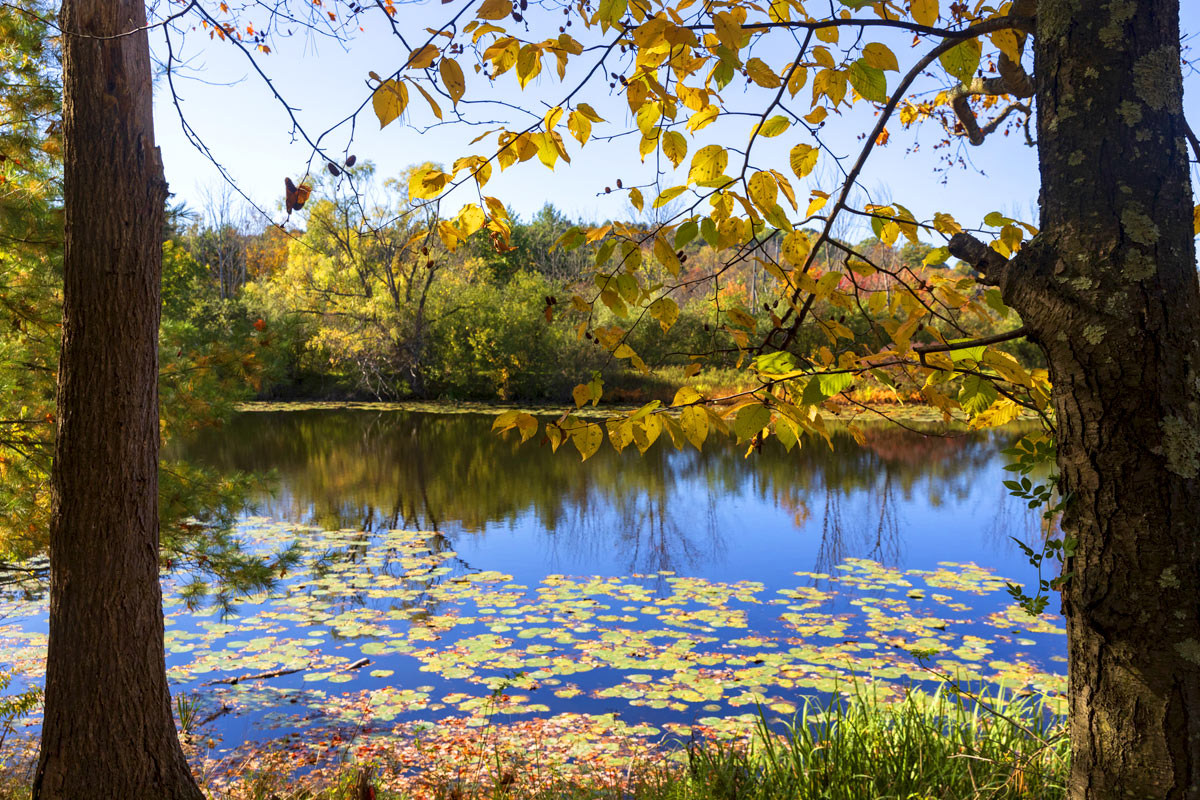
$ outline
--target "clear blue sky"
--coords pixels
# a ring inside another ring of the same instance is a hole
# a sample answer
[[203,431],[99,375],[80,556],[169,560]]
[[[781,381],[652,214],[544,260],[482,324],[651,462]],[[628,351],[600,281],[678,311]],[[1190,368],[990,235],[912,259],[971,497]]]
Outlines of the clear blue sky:
[[[171,37],[178,68],[175,82],[180,110],[211,152],[245,192],[280,221],[283,177],[301,178],[311,149],[295,138],[286,112],[243,53],[196,28]],[[875,151],[860,183],[876,198],[898,200],[926,219],[936,210],[950,211],[964,224],[975,225],[993,209],[1035,221],[1037,187],[1036,154],[1016,136],[993,136],[980,148],[957,144],[950,153],[968,159],[971,165],[936,173],[947,151],[933,151],[941,129],[931,123],[914,135],[892,123],[890,144]],[[392,73],[408,55],[377,10],[362,15],[365,28],[346,45],[293,24],[294,35],[273,38],[273,54],[253,57],[313,136],[350,114],[370,97],[367,72]],[[495,174],[487,190],[527,216],[548,201],[574,217],[601,219],[626,215],[625,193],[602,194],[621,177],[627,186],[653,179],[653,170],[637,161],[636,141],[629,137],[579,150],[562,126],[573,162],[550,171],[534,160]],[[406,118],[381,131],[369,105],[359,117],[348,152],[377,164],[380,176],[396,175],[409,165],[427,160],[447,164],[467,152],[485,153],[494,136],[471,147],[469,140],[496,125],[469,126],[460,123],[429,128],[436,121],[420,96],[412,91]],[[531,113],[489,103],[464,107],[472,119],[527,125],[580,79],[590,61],[573,62],[561,84],[548,61],[531,89],[518,92],[512,71],[493,84],[471,70],[466,56],[458,58],[467,74],[467,100],[502,101]],[[172,191],[192,206],[199,207],[203,190],[220,186],[218,170],[186,139],[165,78],[156,81],[157,134]],[[843,117],[832,117],[821,134],[833,151],[852,160],[861,145],[857,136],[872,124],[870,107],[861,102]],[[623,97],[610,93],[606,81],[574,98],[591,102],[610,124],[596,127],[595,134],[617,133],[632,126]],[[400,26],[407,37],[458,12],[464,0],[443,3],[428,1],[401,5]],[[787,150],[803,138],[795,128],[755,150],[754,164],[787,172]],[[745,120],[735,120],[735,127],[711,126],[689,143],[689,156],[703,144],[715,141],[739,147],[745,140]],[[1183,0],[1185,46],[1200,44],[1200,3]],[[1200,76],[1185,77],[1185,97],[1195,128],[1200,121]],[[834,189],[833,160],[824,156],[807,188]],[[904,70],[916,58],[906,39],[889,39]],[[346,147],[349,129],[344,126],[327,140],[336,153]],[[161,30],[151,37],[156,58],[163,61],[167,51]],[[662,188],[684,182],[687,161],[676,174],[663,177]],[[476,198],[463,190],[449,201],[449,212]],[[562,20],[530,6],[533,24]],[[768,50],[759,54],[774,66],[784,60]],[[586,43],[589,33],[576,26],[570,30]],[[745,97],[746,109],[763,98]],[[528,36],[542,38],[548,31],[535,30]],[[890,88],[896,85],[896,73],[888,73]],[[807,86],[796,99],[808,96]]]

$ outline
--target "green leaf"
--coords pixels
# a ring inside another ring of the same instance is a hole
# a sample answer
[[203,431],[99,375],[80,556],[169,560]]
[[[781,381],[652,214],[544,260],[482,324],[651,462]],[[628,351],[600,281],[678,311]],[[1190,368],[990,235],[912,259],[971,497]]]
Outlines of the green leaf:
[[848,79],[851,85],[860,96],[869,101],[883,103],[887,101],[887,93],[886,76],[882,70],[869,65],[864,58],[860,58],[851,64],[848,70]]
[[790,121],[782,115],[775,115],[763,122],[758,129],[758,134],[763,137],[772,138],[784,133],[790,126]]
[[814,405],[842,392],[853,384],[854,376],[850,373],[835,373],[831,374],[820,374],[813,377],[806,386],[802,396],[802,403],[806,405]]
[[681,225],[676,232],[674,242],[675,249],[682,249],[695,238],[699,231],[699,228],[695,220],[688,220]]
[[755,437],[770,423],[771,415],[770,409],[760,403],[755,403],[744,406],[738,410],[733,427],[739,442],[747,441]]
[[976,375],[967,375],[963,380],[958,400],[960,404],[967,413],[974,415],[981,413],[993,404],[999,395],[996,389],[989,380]]
[[938,247],[928,253],[923,260],[923,264],[929,266],[943,264],[949,258],[950,253],[947,247]]
[[965,84],[970,84],[980,64],[982,50],[982,46],[978,39],[968,39],[940,56],[940,60],[943,66],[950,75]]
[[1000,289],[992,288],[985,291],[985,301],[988,306],[998,314],[1002,316],[1007,316],[1010,310],[1003,301]]

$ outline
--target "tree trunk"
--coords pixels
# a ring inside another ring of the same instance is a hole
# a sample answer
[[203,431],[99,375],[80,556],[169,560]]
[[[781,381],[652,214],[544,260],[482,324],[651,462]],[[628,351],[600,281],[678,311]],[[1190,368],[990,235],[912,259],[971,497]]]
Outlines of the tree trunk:
[[52,474],[51,587],[44,724],[33,798],[83,800],[201,799],[177,738],[165,672],[162,611],[158,567],[157,461],[158,453],[157,340],[160,309],[161,236],[166,188],[152,127],[150,62],[146,32],[118,36],[146,25],[142,0],[64,0],[62,7],[65,243],[63,339],[59,371],[57,440]]
[[1062,529],[1079,542],[1062,600],[1068,628],[1071,759],[1070,800],[1200,798],[1200,442],[1200,304],[1191,216],[1192,205],[1182,103],[1178,0],[1039,0],[1035,54],[1041,182],[1041,234],[1010,262],[985,270],[1032,331],[1048,357],[1057,422],[1058,462],[1068,503]]

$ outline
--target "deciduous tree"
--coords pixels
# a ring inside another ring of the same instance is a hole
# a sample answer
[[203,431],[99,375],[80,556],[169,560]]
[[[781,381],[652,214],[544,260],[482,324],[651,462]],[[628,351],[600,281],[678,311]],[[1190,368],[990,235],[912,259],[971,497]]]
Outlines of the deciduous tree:
[[[546,112],[502,127],[447,168],[426,167],[408,181],[410,200],[446,205],[457,186],[474,187],[478,199],[440,216],[437,233],[451,251],[483,227],[503,249],[511,228],[502,200],[483,194],[494,169],[588,157],[599,139],[628,135],[647,170],[639,179],[614,183],[634,207],[679,209],[651,226],[618,222],[567,231],[562,247],[595,246],[595,289],[574,298],[580,336],[600,342],[617,359],[646,367],[628,341],[629,328],[645,318],[669,329],[679,314],[676,296],[703,282],[717,288],[730,265],[754,259],[774,280],[765,331],[744,305],[717,306],[713,327],[760,383],[730,406],[685,387],[669,411],[653,403],[606,426],[613,445],[648,447],[662,435],[700,447],[711,430],[730,432],[750,448],[773,436],[787,446],[825,430],[826,400],[864,382],[916,385],[929,403],[982,425],[1011,419],[1024,408],[1044,417],[1056,441],[1066,558],[1063,602],[1070,639],[1072,798],[1200,798],[1200,627],[1194,601],[1200,582],[1194,522],[1200,513],[1200,319],[1180,65],[1178,0],[1048,0],[942,5],[936,0],[847,0],[830,7],[803,0],[709,4],[612,0],[562,7],[553,22],[523,1],[485,0],[458,9],[441,29],[406,31],[395,3],[375,4],[405,48],[392,74],[373,76],[369,107],[384,127],[401,118],[418,92],[435,118],[466,118],[485,79],[544,93]],[[138,3],[79,0],[66,3],[67,292],[64,364],[60,457],[78,456],[79,442],[138,466],[129,487],[152,484],[141,426],[148,425],[145,343],[117,357],[102,345],[143,339],[151,325],[146,238],[127,211],[162,207],[148,114],[148,71]],[[127,651],[143,659],[141,717],[121,717],[156,755],[123,768],[142,781],[123,796],[193,796],[163,723],[165,700],[153,558],[124,562],[154,545],[143,525],[146,494],[94,497],[81,467],[61,468],[57,537],[92,557],[89,584],[139,597],[123,636],[70,642],[72,657],[95,653],[100,674],[119,675]],[[1037,146],[1041,170],[1039,225],[994,212],[976,229],[985,245],[945,211],[921,219],[903,204],[854,202],[871,153],[918,124],[943,130],[947,149],[1015,131]],[[885,244],[944,240],[922,260],[932,266],[952,253],[978,271],[979,283],[947,271],[879,264],[831,234],[845,216],[859,217]],[[816,165],[835,160],[821,126],[862,107],[862,147],[822,181]],[[247,43],[237,11],[189,4],[209,30],[250,57],[268,47],[257,33]],[[63,763],[65,725],[49,705],[41,787],[74,787]],[[570,440],[585,458],[597,450],[607,431],[566,414],[543,430],[552,447]],[[93,411],[120,435],[79,440],[72,405],[100,386],[122,388]],[[74,316],[73,301],[112,313],[114,286],[127,284],[138,306],[113,329],[81,329],[109,316]],[[1050,374],[1029,371],[992,345],[1027,335],[1045,352]],[[968,320],[1002,313],[1008,304],[1025,322],[1005,335],[971,342]],[[723,256],[703,277],[683,271],[679,253],[699,236]],[[871,319],[874,344],[866,347],[845,323],[850,314]],[[59,556],[58,593],[80,580],[71,555]],[[531,437],[538,422],[514,413],[497,421]],[[91,131],[108,159],[87,159],[82,137]],[[47,680],[57,704],[65,697],[61,663]],[[348,3],[325,12],[354,19],[371,9]],[[51,635],[51,664],[66,657],[65,637]],[[806,328],[826,338],[818,348],[798,348]],[[74,618],[61,598],[51,610],[59,626]],[[128,534],[85,541],[99,524]],[[594,401],[602,387],[582,384],[576,402]],[[69,517],[108,501],[107,517]],[[341,164],[309,136],[315,158]],[[597,302],[618,318],[597,325]],[[622,105],[611,110],[602,99],[612,90]],[[111,283],[86,282],[109,269]]]

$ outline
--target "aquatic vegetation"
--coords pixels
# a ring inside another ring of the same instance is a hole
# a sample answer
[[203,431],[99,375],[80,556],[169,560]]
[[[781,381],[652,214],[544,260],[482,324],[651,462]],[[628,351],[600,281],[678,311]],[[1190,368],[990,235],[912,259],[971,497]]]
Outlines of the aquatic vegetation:
[[[578,757],[577,746],[647,739],[740,739],[753,729],[760,713],[775,725],[806,709],[810,698],[828,701],[861,686],[880,702],[905,697],[911,686],[988,686],[1042,699],[1048,712],[1061,712],[1064,680],[1046,655],[1062,651],[1062,630],[1052,619],[1030,617],[1009,602],[1002,578],[975,564],[944,563],[932,570],[906,570],[863,559],[848,559],[828,573],[796,572],[794,585],[775,589],[753,580],[723,582],[665,571],[623,576],[549,574],[528,586],[499,571],[474,569],[460,560],[442,534],[406,531],[328,531],[253,518],[239,526],[245,539],[264,549],[297,538],[306,554],[301,568],[283,577],[275,594],[250,597],[233,616],[222,617],[217,608],[189,610],[166,576],[168,666],[177,694],[188,694],[186,728],[207,743],[203,752],[227,765],[280,745],[305,754],[296,763],[313,767],[350,741],[357,748],[386,748],[429,730],[496,730],[499,725],[570,730],[569,741],[554,745],[569,759]],[[11,621],[0,629],[1,667],[36,685],[45,644],[38,601],[9,599],[2,610]]]

